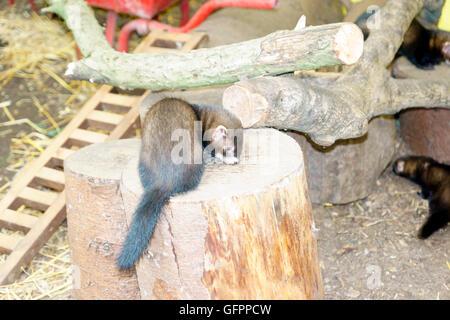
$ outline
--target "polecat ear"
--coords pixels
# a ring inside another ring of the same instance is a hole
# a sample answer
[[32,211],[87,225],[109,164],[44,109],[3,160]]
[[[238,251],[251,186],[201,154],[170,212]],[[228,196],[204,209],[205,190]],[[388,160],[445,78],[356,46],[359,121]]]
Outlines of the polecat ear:
[[227,129],[223,125],[219,125],[214,131],[212,135],[212,139],[213,141],[217,141],[225,139],[227,135]]

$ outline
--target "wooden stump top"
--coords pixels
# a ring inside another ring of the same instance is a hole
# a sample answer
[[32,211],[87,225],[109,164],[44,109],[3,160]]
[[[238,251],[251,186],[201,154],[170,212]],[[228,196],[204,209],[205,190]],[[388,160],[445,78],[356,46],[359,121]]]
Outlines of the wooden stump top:
[[[239,165],[226,165],[220,164],[206,165],[200,184],[195,190],[171,198],[171,202],[195,202],[228,197],[249,193],[254,194],[278,183],[283,183],[284,179],[295,173],[302,173],[304,169],[303,154],[297,142],[285,134],[273,129],[245,129],[243,149]],[[124,187],[134,193],[140,194],[142,189],[137,172],[135,174],[125,173],[127,180],[121,182]],[[130,161],[126,170],[136,170],[138,161],[137,157]]]
[[91,145],[81,149],[67,157],[65,161],[65,168],[79,176],[84,176],[91,180],[96,178],[99,179],[103,179],[120,180],[121,178],[122,169],[127,165],[130,160],[139,157],[139,152],[140,140],[136,139],[122,139],[124,140],[110,141]]

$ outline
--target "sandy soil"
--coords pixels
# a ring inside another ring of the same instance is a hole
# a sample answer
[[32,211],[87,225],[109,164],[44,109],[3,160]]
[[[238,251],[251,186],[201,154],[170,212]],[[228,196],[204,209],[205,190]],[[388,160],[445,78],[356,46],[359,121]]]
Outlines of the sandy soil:
[[[313,205],[313,212],[318,233],[319,256],[326,299],[450,299],[450,232],[449,228],[437,232],[426,240],[417,239],[417,232],[428,215],[428,202],[419,196],[419,189],[417,185],[395,175],[388,167],[378,180],[375,192],[365,199],[348,204],[329,207],[321,205]],[[394,157],[411,153],[403,143]]]

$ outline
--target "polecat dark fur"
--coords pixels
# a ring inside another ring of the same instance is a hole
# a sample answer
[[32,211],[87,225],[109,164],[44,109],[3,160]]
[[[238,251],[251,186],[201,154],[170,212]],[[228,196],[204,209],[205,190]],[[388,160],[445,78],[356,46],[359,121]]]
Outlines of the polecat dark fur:
[[397,159],[394,163],[393,170],[397,175],[407,178],[421,186],[422,190],[421,194],[424,198],[429,200],[429,210],[430,216],[420,230],[418,236],[422,239],[426,239],[433,233],[439,229],[444,228],[450,220],[450,166],[448,165],[439,163],[431,158],[420,156],[408,156]]
[[[203,148],[208,147],[214,152],[215,157],[220,159],[227,164],[236,164],[242,147],[242,126],[241,121],[223,108],[211,106],[192,105],[180,99],[166,98],[152,105],[144,118],[139,165],[139,174],[144,191],[133,217],[131,226],[117,262],[119,269],[131,269],[145,250],[152,235],[162,209],[169,200],[171,196],[197,188],[205,168],[202,158]],[[181,139],[186,140],[183,148],[179,149],[180,142],[174,140],[180,137],[181,132]],[[201,122],[201,130],[197,129]]]
[[[434,65],[439,64],[445,60],[450,60],[450,32],[437,29],[437,27],[418,18],[415,18],[412,22],[409,28],[406,32],[404,36],[403,42],[397,54],[403,55],[410,60],[413,64],[422,69],[432,69]],[[367,25],[368,19],[374,12],[365,12],[354,22],[360,27],[363,32],[365,40],[368,37],[370,30]]]

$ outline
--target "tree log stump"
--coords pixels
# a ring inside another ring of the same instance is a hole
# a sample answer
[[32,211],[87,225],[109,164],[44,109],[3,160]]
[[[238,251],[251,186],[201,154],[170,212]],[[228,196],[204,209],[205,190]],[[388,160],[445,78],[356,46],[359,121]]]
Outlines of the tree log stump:
[[[207,165],[198,189],[173,197],[164,209],[149,245],[136,267],[141,299],[318,299],[323,297],[323,292],[312,217],[301,150],[295,141],[282,133],[272,129],[245,130],[243,152],[240,163],[234,166],[220,165]],[[135,155],[123,172],[121,190],[129,224],[143,190],[139,180],[137,168],[138,158],[138,146],[133,142]]]
[[69,156],[65,163],[68,233],[74,267],[74,283],[73,298],[79,299],[318,299],[323,297],[323,292],[312,215],[301,150],[294,140],[273,129],[246,130],[244,137],[244,148],[240,164],[232,166],[222,165],[207,165],[199,187],[191,192],[173,197],[163,211],[149,246],[137,266],[137,278],[135,272],[119,272],[115,263],[127,233],[126,218],[129,223],[142,191],[137,170],[140,141],[136,139],[113,141],[88,146]]
[[64,167],[66,183],[66,205],[68,229],[68,238],[73,266],[73,282],[72,299],[139,299],[140,296],[136,273],[120,273],[115,264],[115,260],[120,251],[124,239],[126,235],[127,226],[123,203],[119,185],[122,171],[128,161],[133,157],[137,157],[137,142],[133,145],[124,140],[91,145],[76,152],[66,158]]
[[309,194],[313,203],[326,203],[343,204],[367,197],[373,190],[380,175],[392,159],[395,151],[396,134],[395,129],[395,121],[391,116],[374,118],[369,123],[368,133],[362,137],[354,139],[341,140],[329,147],[323,148],[315,144],[303,135],[296,132],[287,132],[287,134],[296,140],[303,150],[308,178]]
[[[450,163],[450,110],[441,108],[432,109],[419,108],[405,110],[400,113],[400,117],[401,137],[415,154],[431,157],[440,162]],[[450,79],[450,67],[444,63],[435,66],[433,70],[421,70],[417,68],[405,58],[403,56],[395,62],[392,69],[393,75],[397,78],[422,79],[434,80],[441,79]]]

